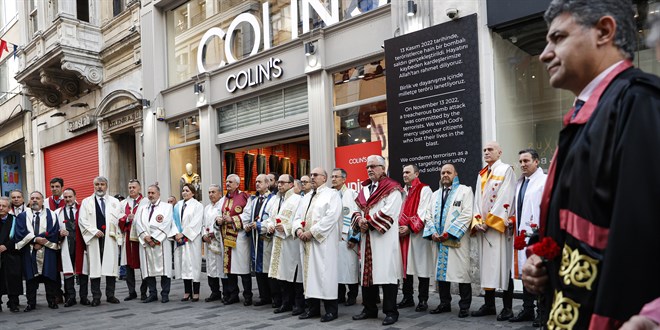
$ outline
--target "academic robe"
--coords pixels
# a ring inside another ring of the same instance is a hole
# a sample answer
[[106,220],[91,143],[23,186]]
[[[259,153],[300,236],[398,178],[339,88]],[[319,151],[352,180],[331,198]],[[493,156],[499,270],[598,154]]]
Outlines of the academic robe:
[[[119,227],[123,235],[123,242],[121,250],[121,265],[127,265],[133,269],[137,269],[140,267],[139,244],[137,234],[134,225],[136,214],[140,208],[149,203],[148,199],[144,198],[141,193],[136,199],[129,197],[120,202],[120,208],[122,212],[122,216],[119,220]],[[131,213],[134,217],[133,221],[128,221],[128,217]]]
[[[34,215],[33,210],[29,209],[22,213],[16,218],[14,230],[14,236],[15,248],[22,251],[23,273],[26,280],[30,280],[37,276],[42,275],[53,281],[57,280],[58,269],[59,231],[59,223],[56,215],[51,211],[44,208],[39,213],[40,224],[38,228],[34,228]],[[34,239],[37,237],[47,238],[48,242],[38,250],[34,250]]]
[[6,251],[0,254],[0,295],[6,294],[11,295],[19,295],[23,294],[22,272],[22,251],[16,248],[16,246],[10,236],[12,227],[17,218],[13,215],[9,213],[4,221],[0,220],[0,245],[4,245],[7,249]]
[[[97,217],[97,203],[95,195],[91,195],[83,200],[80,207],[79,222],[79,227],[84,241],[86,245],[89,268],[89,278],[99,278],[102,276],[110,276],[117,277],[119,268],[119,245],[122,244],[122,235],[118,225],[118,222],[122,215],[119,201],[113,197],[108,195],[104,195],[105,207],[105,219]],[[99,239],[95,236],[98,231],[103,231],[105,236]],[[99,240],[103,240],[103,252],[101,252],[102,247]]]
[[[172,277],[172,250],[171,237],[173,233],[171,227],[173,226],[172,213],[172,206],[168,203],[157,200],[152,212],[151,203],[141,206],[134,223],[138,237],[140,246],[140,270],[143,278],[162,276]],[[145,240],[145,236],[151,236],[152,240],[158,241],[153,248]]]
[[660,248],[660,222],[657,218],[657,205],[660,194],[660,178],[652,167],[660,162],[660,133],[660,78],[631,67],[631,61],[622,61],[601,82],[573,120],[571,110],[564,119],[564,127],[559,135],[558,147],[549,170],[541,208],[541,233],[555,240],[562,250],[560,256],[547,263],[550,286],[545,297],[552,325],[558,327],[570,324],[577,329],[614,329],[640,311],[644,305],[660,296],[660,259],[656,256]]
[[44,207],[52,211],[54,211],[61,207],[65,206],[67,204],[62,196],[59,196],[59,200],[55,200],[53,196],[51,196],[46,199]]
[[[173,215],[173,224],[171,227],[172,233],[172,237],[179,233],[184,234],[183,243],[174,242],[174,256],[175,278],[180,279],[188,279],[197,282],[201,282],[202,252],[202,232],[204,212],[203,204],[191,197],[188,201],[181,200],[174,206]],[[181,215],[184,204],[187,206],[183,212],[183,217]]]
[[[410,232],[410,237],[407,255],[407,261],[406,272],[402,275],[413,275],[425,278],[432,278],[436,272],[436,250],[433,243],[424,238],[424,227],[426,227],[426,214],[432,198],[433,192],[429,186],[424,186],[421,191],[420,198],[417,208],[417,216],[423,224],[419,231],[415,233],[413,229],[409,226]],[[409,201],[406,197],[404,204]],[[406,194],[409,192],[405,190]]]
[[12,204],[10,207],[9,214],[11,214],[15,216],[18,216],[20,213],[24,212],[26,208],[25,205],[21,205],[17,207]]
[[442,205],[442,199],[444,188],[439,189],[433,194],[426,213],[426,226],[424,230],[424,237],[430,240],[433,234],[436,233],[441,236],[446,232],[450,240],[443,243],[433,242],[437,250],[437,257],[435,277],[436,281],[443,281],[459,283],[471,283],[470,266],[470,241],[469,232],[472,219],[473,193],[470,187],[461,184],[456,176],[446,199],[444,209]]
[[[342,203],[342,216],[340,220],[340,236],[338,262],[337,268],[338,272],[338,282],[341,284],[355,284],[359,283],[359,259],[358,257],[360,233],[352,230],[351,226],[352,214],[359,211],[355,201],[357,194],[355,190],[348,188],[345,185],[339,190]],[[350,239],[355,245],[352,249],[347,246]]]
[[54,212],[58,218],[60,229],[64,229],[68,231],[68,236],[62,238],[61,245],[61,259],[62,271],[65,276],[69,276],[75,274],[87,274],[88,270],[86,266],[83,272],[83,266],[88,264],[84,247],[82,243],[83,239],[78,226],[78,218],[80,205],[75,203],[73,219],[70,218],[69,207],[65,206],[58,209]]
[[222,234],[214,226],[217,217],[222,217],[222,206],[224,199],[222,198],[214,204],[207,205],[204,210],[204,217],[203,236],[207,236],[211,238],[211,243],[205,243],[206,253],[206,268],[207,276],[215,278],[223,278],[226,276],[223,270],[223,249]]
[[[273,245],[269,270],[269,277],[288,282],[293,282],[302,283],[302,272],[300,248],[300,241],[296,239],[293,229],[293,221],[299,209],[299,205],[301,204],[302,196],[295,194],[293,189],[289,189],[283,196],[277,195],[276,200],[272,203],[273,209],[270,213],[275,215],[270,217],[266,220],[266,228],[274,228],[277,224],[278,219],[284,228],[284,232],[275,231],[273,237]],[[277,208],[282,198],[284,199],[278,213]]]
[[[516,220],[516,235],[520,235],[523,230],[531,234],[533,231],[530,224],[539,225],[540,215],[540,207],[541,199],[547,176],[540,167],[529,178],[523,199],[522,212],[518,215],[518,202],[520,198],[520,190],[525,177],[521,176],[517,181],[515,198],[512,207],[515,212]],[[514,254],[512,274],[516,278],[520,278],[522,272],[522,268],[527,259],[525,251],[514,250]],[[529,236],[526,240],[529,241]]]
[[259,212],[255,211],[259,196],[251,196],[248,201],[244,210],[240,217],[244,227],[249,224],[256,223],[258,228],[246,234],[250,240],[251,265],[256,273],[267,273],[270,267],[270,263],[272,250],[272,235],[268,234],[268,230],[264,222],[270,219],[273,203],[276,201],[275,194],[271,194],[269,190],[267,194],[263,196],[263,202]]
[[327,300],[333,300],[338,298],[338,272],[330,270],[337,265],[339,238],[339,230],[342,207],[340,194],[334,189],[323,185],[316,189],[316,193],[305,196],[302,202],[302,207],[308,208],[305,213],[294,219],[293,228],[294,234],[299,229],[312,234],[312,240],[301,243],[303,274],[303,281],[305,297]]
[[[361,211],[353,214],[352,225],[355,232],[359,230],[358,222],[360,218],[366,218],[370,223],[368,231],[361,234],[360,254],[361,258],[361,282],[362,286],[389,284],[397,284],[402,278],[402,262],[399,242],[398,221],[402,205],[402,188],[393,180],[387,177],[382,179],[372,194],[368,191],[372,180],[367,180],[362,183],[362,187],[355,201]],[[369,252],[371,256],[371,283],[365,282],[365,272],[367,245],[371,246]],[[386,194],[381,193],[385,185],[383,180],[389,180],[395,188]]]
[[233,221],[232,223],[223,223],[219,228],[216,223],[214,225],[222,234],[224,250],[223,257],[224,274],[236,274],[241,275],[250,274],[251,270],[250,265],[250,261],[251,253],[250,249],[251,245],[250,238],[245,234],[240,216],[246,206],[249,196],[247,193],[238,190],[232,194],[227,193],[223,199],[222,211],[224,215],[230,216]]
[[[480,264],[481,286],[485,288],[497,288],[507,290],[509,281],[513,255],[513,227],[507,227],[504,219],[514,219],[514,206],[513,202],[515,191],[515,175],[512,167],[499,160],[492,165],[488,175],[488,166],[482,169],[477,178],[473,210],[474,216],[472,222],[473,228],[476,224],[485,223],[489,229],[484,233],[476,232]],[[481,216],[480,220],[477,215]]]

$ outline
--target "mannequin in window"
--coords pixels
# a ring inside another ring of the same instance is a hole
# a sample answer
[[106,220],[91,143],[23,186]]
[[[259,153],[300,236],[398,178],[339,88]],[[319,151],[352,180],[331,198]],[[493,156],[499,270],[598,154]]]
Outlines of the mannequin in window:
[[[188,183],[192,184],[195,189],[195,195],[200,197],[201,189],[200,191],[201,184],[201,180],[199,174],[193,172],[193,165],[190,163],[186,163],[185,168],[186,172],[181,176],[180,183],[180,193],[181,193],[185,184]],[[180,198],[183,198],[182,194]]]

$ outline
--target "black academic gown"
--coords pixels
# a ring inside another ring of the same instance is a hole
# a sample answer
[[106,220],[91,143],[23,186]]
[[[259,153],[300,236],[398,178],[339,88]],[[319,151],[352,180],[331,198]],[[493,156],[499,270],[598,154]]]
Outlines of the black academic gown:
[[9,214],[3,224],[0,220],[0,245],[7,247],[7,251],[3,252],[0,256],[0,295],[6,294],[9,295],[19,295],[23,294],[22,267],[21,251],[15,249],[15,244],[11,241],[10,236],[11,228],[15,219],[13,215]]
[[643,305],[660,296],[660,222],[657,217],[657,204],[660,199],[660,175],[655,168],[660,162],[660,78],[630,67],[613,79],[604,91],[591,115],[581,123],[568,123],[560,133],[557,153],[553,161],[554,173],[549,173],[544,200],[548,207],[542,210],[541,226],[548,236],[553,238],[563,250],[563,254],[548,263],[551,286],[545,297],[551,322],[568,324],[571,319],[558,317],[563,311],[575,318],[574,329],[609,329],[618,327],[641,309]]

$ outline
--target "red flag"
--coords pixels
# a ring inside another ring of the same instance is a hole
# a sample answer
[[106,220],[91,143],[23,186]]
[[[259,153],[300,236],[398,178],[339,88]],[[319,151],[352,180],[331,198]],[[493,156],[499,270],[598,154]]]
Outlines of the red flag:
[[2,55],[3,51],[9,51],[8,49],[7,42],[4,40],[0,39],[0,58]]

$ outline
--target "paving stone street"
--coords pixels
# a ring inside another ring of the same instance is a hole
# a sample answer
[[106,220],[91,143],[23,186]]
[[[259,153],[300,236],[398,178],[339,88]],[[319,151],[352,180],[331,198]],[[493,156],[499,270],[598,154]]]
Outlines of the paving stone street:
[[[121,300],[121,304],[108,304],[103,295],[101,305],[97,307],[82,306],[79,304],[65,309],[61,304],[57,310],[52,310],[47,307],[43,285],[40,286],[37,299],[37,310],[27,313],[22,311],[26,303],[25,297],[21,296],[21,313],[11,313],[5,305],[0,315],[0,329],[118,329],[122,328],[143,329],[169,328],[234,329],[293,329],[307,327],[315,329],[497,329],[534,329],[530,322],[516,323],[496,321],[495,316],[476,318],[470,317],[462,319],[457,318],[459,297],[455,295],[452,302],[452,312],[432,315],[427,312],[415,312],[413,308],[400,309],[399,321],[392,326],[386,327],[380,325],[384,316],[381,311],[379,318],[360,321],[352,321],[351,316],[359,313],[362,309],[360,295],[356,305],[347,307],[340,303],[338,319],[328,323],[322,323],[317,319],[300,320],[288,314],[273,314],[271,305],[258,307],[252,306],[246,307],[241,303],[225,306],[220,301],[206,303],[202,300],[210,294],[205,276],[202,282],[199,302],[180,302],[184,289],[182,280],[172,280],[170,302],[164,304],[159,301],[147,304],[141,303],[137,300],[124,302],[123,298],[128,296],[125,281],[117,281],[116,296]],[[434,308],[440,303],[437,293],[432,289],[430,293],[429,310]],[[476,310],[484,302],[482,297],[473,297],[471,310]],[[523,302],[519,299],[514,299],[514,314],[519,311]],[[256,301],[258,297],[256,281],[253,277],[253,290]],[[498,313],[501,308],[501,299],[497,297]],[[105,291],[103,282],[101,290]],[[397,300],[401,300],[401,292]]]

